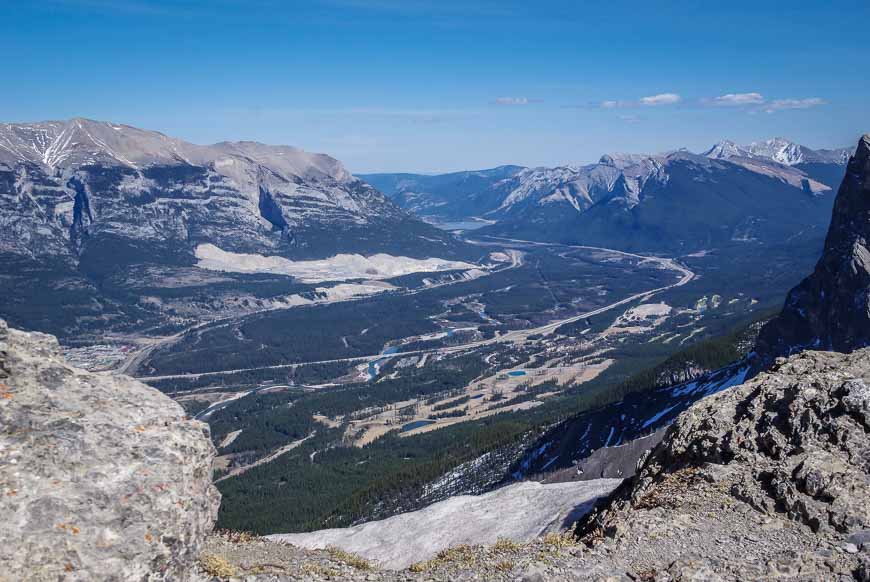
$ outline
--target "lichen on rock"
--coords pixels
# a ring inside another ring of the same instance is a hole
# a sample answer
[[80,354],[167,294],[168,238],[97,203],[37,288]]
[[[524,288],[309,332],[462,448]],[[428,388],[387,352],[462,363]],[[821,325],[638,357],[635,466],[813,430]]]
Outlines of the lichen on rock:
[[221,497],[211,483],[214,450],[205,424],[188,419],[180,406],[158,391],[126,376],[84,372],[66,364],[55,337],[12,330],[0,319],[0,543],[0,581],[111,580],[183,581],[194,579],[193,567],[205,538],[212,529]]

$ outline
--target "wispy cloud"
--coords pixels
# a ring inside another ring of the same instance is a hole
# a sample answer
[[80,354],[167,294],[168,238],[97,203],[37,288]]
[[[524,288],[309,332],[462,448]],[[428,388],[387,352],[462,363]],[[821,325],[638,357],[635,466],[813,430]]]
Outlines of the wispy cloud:
[[672,105],[678,103],[682,100],[681,96],[675,93],[664,93],[640,98],[640,104],[646,106],[653,106]]
[[715,106],[738,107],[742,106],[759,105],[765,103],[765,99],[762,94],[755,92],[747,93],[731,93],[722,95],[702,102]]
[[824,105],[828,102],[820,98],[815,97],[811,98],[794,99],[792,98],[786,99],[778,99],[771,101],[764,107],[764,111],[768,113],[772,113],[783,110],[806,109]]
[[746,93],[730,93],[711,98],[700,99],[700,104],[707,106],[745,108],[751,113],[755,114],[761,111],[771,113],[784,110],[805,109],[825,105],[826,101],[818,97],[806,98],[768,99],[758,92],[748,92]]
[[541,103],[542,101],[538,99],[531,99],[527,97],[518,97],[506,96],[497,98],[492,102],[496,105],[507,106],[522,106],[537,103]]
[[635,100],[605,100],[596,104],[594,108],[607,109],[621,109],[658,106],[672,105],[682,102],[682,97],[675,93],[663,93],[655,95],[648,96]]

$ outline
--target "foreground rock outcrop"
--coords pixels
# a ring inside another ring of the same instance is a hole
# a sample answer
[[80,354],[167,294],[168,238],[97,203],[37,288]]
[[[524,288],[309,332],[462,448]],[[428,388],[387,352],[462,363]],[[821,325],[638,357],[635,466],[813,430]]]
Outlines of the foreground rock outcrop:
[[194,565],[206,536],[212,529],[220,496],[211,483],[214,450],[205,424],[187,419],[182,409],[163,394],[127,377],[87,373],[67,365],[53,336],[12,330],[0,319],[0,541],[0,581],[63,581],[176,581],[192,580]]
[[860,350],[848,355],[828,352],[808,352],[795,356],[743,385],[701,401],[679,417],[633,481],[626,484],[609,503],[587,518],[578,531],[591,546],[607,548],[616,571],[649,573],[649,579],[707,579],[740,580],[782,578],[809,580],[870,579],[870,350]]
[[[409,569],[401,571],[376,571],[373,564],[340,550],[308,551],[267,540],[250,540],[240,545],[211,539],[207,550],[226,561],[226,570],[247,581],[270,582],[296,579],[461,581],[466,580],[589,580],[667,582],[678,580],[730,581],[787,579],[792,581],[847,580],[870,581],[870,348],[848,354],[809,351],[784,360],[744,384],[701,400],[680,415],[651,454],[643,461],[636,476],[626,482],[577,526],[577,539],[550,535],[523,544],[503,540],[492,545],[460,545],[431,556],[419,552],[413,536],[433,535],[422,522],[420,532],[406,532]],[[509,521],[523,507],[504,502],[496,517]]]
[[838,192],[823,252],[814,272],[789,293],[781,314],[762,329],[756,348],[760,367],[767,365],[776,357],[798,352],[803,349],[820,349],[846,352],[870,345],[870,135],[865,135],[860,141],[856,150],[849,162],[846,175]]

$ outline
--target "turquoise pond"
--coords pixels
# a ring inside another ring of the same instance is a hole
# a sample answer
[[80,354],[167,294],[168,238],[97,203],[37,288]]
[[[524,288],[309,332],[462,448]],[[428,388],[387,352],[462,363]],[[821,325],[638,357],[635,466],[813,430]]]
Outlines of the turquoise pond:
[[520,370],[516,370],[518,371],[512,371],[507,374],[509,376],[517,377],[526,375],[526,371]]

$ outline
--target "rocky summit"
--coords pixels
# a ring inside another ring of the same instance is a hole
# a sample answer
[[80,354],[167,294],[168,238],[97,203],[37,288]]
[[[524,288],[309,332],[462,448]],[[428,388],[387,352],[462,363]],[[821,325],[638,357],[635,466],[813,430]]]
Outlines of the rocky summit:
[[780,578],[807,580],[870,579],[870,373],[870,349],[848,354],[810,351],[793,357],[741,386],[703,400],[678,417],[661,444],[646,461],[635,479],[626,483],[613,499],[582,523],[578,532],[591,547],[609,555],[615,572],[643,575],[652,580],[750,580]]
[[0,578],[3,582],[34,581],[185,581],[194,576],[193,568],[206,535],[212,530],[220,498],[211,482],[214,451],[206,424],[187,419],[181,407],[159,392],[126,376],[91,374],[66,365],[57,342],[52,336],[12,330],[0,319],[0,543]]
[[822,256],[818,262],[815,271],[790,292],[781,314],[767,325],[761,332],[756,350],[763,365],[777,357],[805,349],[826,349],[847,352],[870,344],[870,135],[864,135],[848,165],[847,173],[838,192]]

